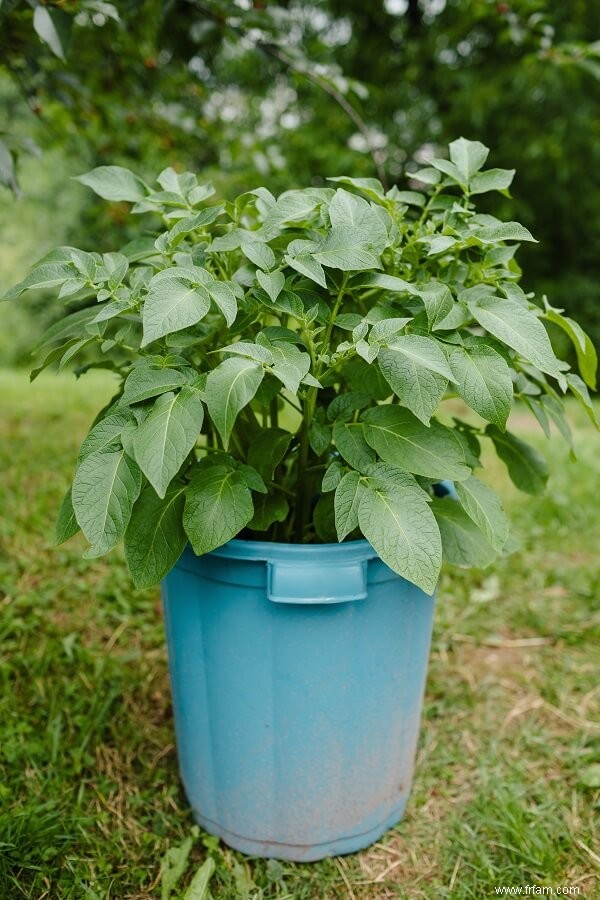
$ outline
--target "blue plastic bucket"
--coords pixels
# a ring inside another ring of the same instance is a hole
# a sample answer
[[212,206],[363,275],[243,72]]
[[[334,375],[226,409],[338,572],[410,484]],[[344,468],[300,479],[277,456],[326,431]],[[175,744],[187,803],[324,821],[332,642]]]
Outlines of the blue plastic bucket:
[[199,559],[188,549],[162,584],[178,754],[183,785],[198,824],[233,847],[251,855],[306,861],[355,851],[369,845],[402,817],[411,784],[431,635],[434,599],[387,568],[367,541],[307,546],[235,540]]

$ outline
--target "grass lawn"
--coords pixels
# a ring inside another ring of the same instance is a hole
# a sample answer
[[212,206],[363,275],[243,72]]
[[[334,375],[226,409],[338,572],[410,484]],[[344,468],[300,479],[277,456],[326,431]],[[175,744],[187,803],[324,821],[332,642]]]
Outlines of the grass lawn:
[[[478,898],[495,896],[495,886],[542,885],[579,887],[581,896],[598,898],[600,863],[600,565],[600,441],[584,417],[572,409],[580,466],[574,468],[559,437],[550,444],[551,490],[542,500],[516,494],[499,463],[493,472],[522,539],[521,549],[484,572],[446,571],[442,579],[415,784],[406,819],[368,852],[307,865],[247,860],[195,829],[178,781],[158,590],[133,592],[120,551],[100,560],[81,560],[82,538],[53,547],[53,523],[80,441],[101,402],[111,394],[111,377],[91,373],[78,383],[70,376],[42,377],[30,387],[25,374],[6,372],[0,375],[0,505],[0,900],[161,898],[161,862],[167,850],[193,839],[187,866],[170,900],[179,900],[204,857],[211,855],[217,867],[210,884],[213,898],[303,900],[307,898]],[[540,447],[545,442],[538,427],[519,413],[513,426]]]

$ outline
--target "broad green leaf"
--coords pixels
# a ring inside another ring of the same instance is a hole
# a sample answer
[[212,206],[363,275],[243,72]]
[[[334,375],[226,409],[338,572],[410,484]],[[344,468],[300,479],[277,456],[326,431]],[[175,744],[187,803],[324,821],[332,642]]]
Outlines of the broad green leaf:
[[334,460],[327,468],[323,477],[321,488],[324,493],[335,490],[343,478],[345,471],[345,466],[338,460]]
[[248,451],[248,461],[262,476],[266,481],[270,481],[273,477],[276,468],[284,458],[292,439],[292,433],[279,428],[269,428],[261,430],[257,438],[251,444]]
[[187,867],[189,855],[193,846],[194,836],[189,836],[178,846],[169,847],[164,856],[161,863],[160,874],[161,900],[171,900],[172,893]]
[[501,223],[480,227],[474,232],[475,237],[484,244],[493,244],[497,242],[510,240],[521,241],[538,242],[526,228],[516,222]]
[[52,53],[64,62],[66,61],[65,31],[71,24],[70,20],[61,9],[49,9],[39,4],[34,10],[33,19],[33,27],[41,41],[51,49]]
[[464,510],[483,533],[494,550],[501,551],[507,542],[509,531],[509,523],[498,496],[486,485],[473,476],[462,482],[457,483],[455,487]]
[[363,229],[350,226],[340,226],[332,228],[321,242],[313,255],[315,260],[323,266],[338,269],[344,271],[353,271],[380,268],[379,254],[383,248],[376,252],[372,249],[373,243]]
[[217,465],[202,468],[193,478],[187,489],[183,522],[185,530],[196,554],[202,555],[224,544],[238,534],[249,522],[253,515],[253,505],[251,495],[241,472]]
[[379,479],[376,474],[369,478],[361,491],[358,513],[358,520],[361,531],[377,552],[380,558],[394,571],[430,595],[434,592],[441,567],[442,551],[440,534],[425,493],[417,484],[412,476],[398,470],[392,482],[387,478]]
[[183,897],[183,900],[210,900],[209,883],[215,870],[216,865],[212,857],[208,857],[196,872],[192,880]]
[[444,558],[451,564],[468,568],[472,567],[483,568],[489,565],[496,557],[496,552],[477,525],[459,504],[449,499],[433,500],[431,508],[437,522],[441,536]]
[[143,346],[167,334],[173,333],[196,324],[206,315],[210,308],[210,299],[207,289],[202,285],[193,285],[183,278],[169,277],[151,283],[143,308]]
[[338,540],[335,522],[335,514],[334,495],[325,493],[320,496],[315,504],[312,516],[314,526],[317,537],[324,543],[334,543]]
[[439,343],[434,338],[418,335],[410,334],[396,337],[388,348],[380,351],[378,358],[378,365],[387,382],[404,405],[411,410],[425,425],[429,422],[445,392],[449,380],[454,381],[455,379],[449,367],[447,358]]
[[586,385],[577,375],[569,374],[567,380],[568,387],[577,399],[596,428],[600,429],[600,425],[597,418],[595,409],[591,399]]
[[237,301],[234,293],[231,287],[226,283],[215,281],[210,281],[205,286],[206,290],[213,301],[224,317],[228,326],[233,324],[237,315]]
[[385,192],[380,180],[373,178],[354,178],[347,176],[339,176],[337,177],[328,177],[327,180],[335,183],[339,183],[353,187],[365,194],[370,199],[378,203],[385,203]]
[[406,325],[413,320],[407,317],[402,318],[394,317],[380,320],[373,325],[370,332],[369,337],[369,342],[388,341],[392,338],[401,333]]
[[456,346],[449,353],[449,364],[457,382],[456,389],[458,393],[471,408],[484,418],[504,430],[512,404],[513,388],[510,370],[504,358],[492,348],[484,345],[480,345],[467,348]]
[[249,529],[260,531],[267,531],[272,524],[285,521],[289,512],[289,506],[288,502],[283,495],[275,493],[276,494],[260,494],[253,498],[254,514],[248,525]]
[[69,337],[85,334],[85,328],[86,324],[90,323],[97,313],[97,305],[84,308],[66,316],[51,326],[44,332],[36,350],[40,350],[50,344]]
[[143,181],[129,170],[118,166],[100,166],[87,173],[76,177],[73,179],[89,187],[99,196],[110,201],[123,201],[134,202],[144,199],[147,194],[147,189]]
[[562,405],[556,398],[550,395],[545,395],[541,397],[541,406],[553,422],[570,448],[574,460],[575,454],[573,442],[573,436]]
[[311,360],[309,354],[300,350],[297,346],[289,342],[277,341],[269,346],[273,357],[272,374],[276,376],[292,394],[297,394],[300,384],[309,371]]
[[383,405],[367,411],[361,418],[365,425],[365,438],[383,460],[415,474],[437,479],[463,480],[469,477],[471,471],[465,464],[464,453],[452,430],[434,421],[429,427],[423,425],[409,410],[393,405]]
[[377,247],[384,248],[388,240],[387,230],[375,209],[364,199],[339,187],[335,193],[329,205],[329,212],[331,224],[333,228],[339,227],[352,226],[360,229],[367,234]]
[[451,293],[449,289],[446,285],[431,283],[431,284],[419,290],[419,295],[423,302],[425,307],[429,327],[434,331],[440,323],[444,321],[452,310],[454,306],[454,301]]
[[513,300],[492,296],[482,298],[469,304],[472,314],[482,327],[499,340],[520,354],[543,372],[556,377],[560,372],[547,332],[539,318],[532,311]]
[[508,432],[502,432],[496,427],[491,425],[486,428],[486,434],[491,437],[498,455],[507,467],[509,475],[515,486],[525,493],[536,495],[540,495],[544,493],[549,474],[546,461],[535,448]]
[[269,296],[274,303],[283,289],[285,284],[285,277],[282,272],[276,271],[278,272],[268,273],[258,270],[256,276],[259,283]]
[[72,500],[72,490],[70,486],[64,497],[59,510],[55,528],[55,533],[56,543],[60,545],[68,540],[80,531],[80,527],[77,521],[73,507]]
[[450,159],[469,183],[472,178],[482,167],[485,163],[489,154],[489,149],[480,142],[468,140],[462,137],[449,143],[449,151]]
[[309,428],[309,442],[312,449],[317,456],[321,456],[328,448],[331,442],[332,433],[330,428],[313,419]]
[[584,381],[594,391],[596,387],[596,377],[598,361],[596,350],[591,340],[584,330],[571,318],[564,316],[557,310],[550,308],[544,313],[544,318],[561,328],[569,337],[575,349],[579,368]]
[[418,295],[419,291],[416,286],[396,276],[389,275],[384,273],[373,273],[362,277],[357,275],[357,280],[361,287],[378,287],[386,291]]
[[198,390],[186,385],[178,393],[168,392],[158,397],[150,413],[138,428],[133,438],[133,450],[136,461],[160,498],[164,498],[168,486],[179,470],[196,443],[203,421],[204,411]]
[[339,482],[336,488],[334,504],[335,514],[335,524],[339,542],[341,542],[359,526],[358,513],[362,492],[364,488],[361,477],[356,471],[350,471]]
[[107,449],[112,446],[113,447],[120,443],[121,434],[126,424],[133,419],[129,411],[113,413],[107,416],[95,424],[82,443],[79,453],[79,460],[83,459],[91,453]]
[[68,262],[49,262],[37,266],[20,282],[8,291],[2,298],[4,300],[11,300],[16,298],[25,291],[51,288],[60,285],[78,273],[72,264]]
[[471,195],[482,194],[491,191],[495,191],[506,192],[512,183],[515,173],[514,169],[510,170],[504,169],[494,168],[477,174],[470,180],[469,190]]
[[268,244],[259,240],[247,240],[242,242],[241,249],[245,256],[260,269],[267,271],[274,267],[276,259],[275,254]]
[[221,437],[225,448],[228,447],[229,439],[238,414],[253,398],[264,376],[263,365],[252,360],[232,357],[225,360],[215,369],[209,373],[206,384],[206,404],[211,418]]
[[429,162],[431,166],[447,175],[464,189],[466,188],[468,179],[466,175],[451,161],[440,158],[432,158]]
[[120,539],[128,525],[133,506],[141,490],[142,478],[140,470],[136,463],[128,457],[123,449],[108,449],[93,452],[82,460],[75,473],[72,491],[72,501],[78,524],[91,545],[88,556],[100,556],[112,548]]
[[364,435],[365,426],[361,423],[348,423],[340,421],[336,421],[333,427],[333,438],[337,449],[343,458],[355,469],[361,471],[371,464],[375,462],[375,453],[366,441]]
[[151,398],[163,393],[177,389],[190,382],[190,377],[179,370],[150,365],[135,367],[126,379],[122,401],[125,404],[134,404]]
[[300,273],[304,275],[324,288],[327,288],[325,273],[321,264],[314,257],[307,253],[304,253],[293,256],[287,253],[284,258],[286,263]]
[[183,528],[182,520],[185,498],[185,485],[173,483],[167,490],[164,498],[159,498],[151,485],[146,485],[135,504],[125,535],[124,544],[127,563],[136,587],[143,588],[156,584],[167,575],[181,555],[187,543],[187,537]]
[[327,417],[330,422],[338,421],[349,422],[353,417],[355,412],[367,406],[371,399],[369,395],[365,393],[352,391],[340,394],[332,400],[327,409]]

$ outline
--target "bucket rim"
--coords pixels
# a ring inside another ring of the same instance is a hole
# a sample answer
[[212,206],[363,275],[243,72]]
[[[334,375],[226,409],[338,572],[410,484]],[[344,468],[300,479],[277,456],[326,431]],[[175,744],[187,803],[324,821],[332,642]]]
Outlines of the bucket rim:
[[[337,565],[341,562],[360,561],[379,558],[377,552],[366,539],[362,539],[338,543],[306,544],[248,540],[235,538],[204,555],[207,556],[250,561],[288,561],[296,563],[300,561],[311,561],[323,564]],[[189,544],[185,552],[187,556],[199,560],[203,558],[194,553],[192,548]]]

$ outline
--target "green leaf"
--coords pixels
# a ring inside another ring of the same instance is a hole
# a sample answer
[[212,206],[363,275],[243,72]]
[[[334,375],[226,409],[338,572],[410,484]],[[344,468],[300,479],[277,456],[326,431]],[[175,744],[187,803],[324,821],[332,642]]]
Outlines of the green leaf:
[[207,289],[202,285],[191,285],[188,280],[177,277],[167,277],[151,283],[143,308],[143,346],[167,334],[173,333],[196,324],[206,315],[210,308],[210,299]]
[[369,395],[365,393],[352,391],[340,394],[332,400],[327,409],[327,418],[331,423],[337,420],[347,422],[353,418],[355,412],[368,405],[371,399]]
[[385,192],[380,180],[373,178],[354,178],[347,176],[339,176],[337,177],[328,177],[327,180],[332,182],[344,184],[355,188],[363,193],[373,201],[381,204],[385,202]]
[[49,344],[67,337],[72,337],[78,335],[85,334],[85,325],[91,322],[97,313],[97,305],[91,307],[87,307],[76,312],[68,315],[51,326],[44,332],[36,350],[40,350]]
[[489,154],[489,149],[480,142],[468,140],[462,137],[449,143],[449,151],[450,159],[468,182],[482,167],[485,163]]
[[318,246],[318,250],[313,253],[314,259],[323,266],[338,269],[342,271],[354,271],[380,268],[379,254],[372,251],[372,241],[362,228],[347,226],[338,226],[332,228]]
[[194,838],[198,836],[195,827],[192,831],[193,835],[184,839],[182,843],[178,846],[169,847],[162,860],[160,870],[161,900],[171,900],[172,893],[187,867],[189,855],[193,845]]
[[377,552],[380,558],[394,571],[430,595],[434,592],[441,568],[442,548],[439,530],[430,508],[426,493],[418,486],[413,477],[397,469],[393,478],[389,478],[389,467],[384,467],[384,477],[378,477],[377,466],[373,466],[373,473],[361,491],[358,513],[358,520],[361,531]]
[[419,290],[419,295],[423,302],[425,307],[428,322],[430,329],[435,330],[440,323],[447,317],[454,307],[454,301],[451,292],[447,286],[440,284],[431,283],[431,284]]
[[147,189],[143,181],[129,170],[118,166],[101,166],[73,179],[89,187],[99,196],[110,201],[121,201],[134,202],[144,199],[147,194]]
[[143,365],[133,369],[126,380],[122,400],[123,404],[134,404],[151,398],[163,393],[177,389],[190,382],[189,376],[178,370],[166,367],[166,368],[150,365]]
[[265,270],[271,269],[275,264],[276,259],[273,251],[267,243],[257,240],[247,240],[241,242],[241,249],[245,256],[260,269]]
[[349,423],[338,421],[333,425],[333,438],[340,455],[355,469],[361,471],[371,464],[375,462],[375,454],[365,439],[364,434],[365,426],[361,423]]
[[202,555],[224,544],[234,537],[249,523],[253,515],[253,504],[251,494],[240,471],[227,469],[225,466],[217,465],[204,467],[196,474],[187,488],[183,524],[195,553]]
[[473,233],[476,238],[483,244],[491,244],[507,240],[538,242],[526,228],[516,222],[506,222],[477,228]]
[[384,248],[388,238],[387,231],[378,213],[366,200],[341,188],[336,190],[329,206],[329,214],[332,228],[338,227],[353,226],[360,229],[369,234],[371,239],[377,247]]
[[438,479],[465,480],[470,474],[470,470],[465,464],[463,451],[452,430],[434,421],[428,427],[424,425],[408,410],[394,405],[383,405],[367,411],[362,417],[365,426],[365,438],[383,460],[398,466],[406,471],[426,477]]
[[326,451],[330,444],[331,440],[331,429],[324,425],[313,419],[309,428],[309,442],[311,447],[317,456],[321,456]]
[[466,189],[467,182],[467,178],[454,163],[448,160],[439,158],[433,158],[429,161],[431,166],[447,175],[464,189]]
[[561,328],[569,337],[575,349],[579,368],[584,381],[594,391],[596,387],[596,377],[598,361],[596,350],[591,340],[578,323],[568,317],[562,316],[558,310],[550,308],[544,313],[544,318]]
[[208,374],[206,385],[206,402],[209,413],[221,437],[225,448],[228,447],[229,439],[238,414],[253,398],[264,376],[263,365],[252,360],[232,357],[225,360],[215,369]]
[[508,432],[502,432],[491,424],[486,430],[486,434],[491,437],[498,455],[507,467],[509,475],[516,487],[529,494],[540,495],[544,493],[548,476],[548,469],[546,461],[536,449],[515,436]]
[[168,392],[158,397],[150,413],[137,429],[133,437],[133,450],[136,461],[160,498],[164,498],[168,486],[181,467],[197,441],[204,417],[204,411],[198,390],[186,385],[178,393]]
[[392,292],[405,293],[416,295],[420,293],[416,286],[396,276],[389,275],[384,273],[373,273],[365,276],[364,278],[357,276],[361,287],[379,287],[384,290]]
[[253,498],[254,510],[254,514],[248,525],[249,529],[260,531],[267,531],[273,523],[283,521],[287,518],[289,511],[289,505],[287,500],[280,494],[260,494]]
[[577,399],[596,428],[600,429],[600,425],[597,418],[594,406],[591,399],[586,385],[577,375],[571,374],[567,374],[567,381],[568,387]]
[[235,295],[231,287],[226,283],[215,281],[210,281],[205,286],[206,290],[213,301],[224,317],[228,326],[232,325],[236,318],[238,309]]
[[259,270],[256,273],[257,280],[261,286],[266,292],[272,301],[275,302],[283,289],[285,284],[285,277],[282,272],[267,273]]
[[484,568],[496,559],[496,553],[482,532],[459,504],[447,499],[433,501],[431,507],[439,528],[442,541],[444,558],[451,564],[468,568],[474,567]]
[[412,410],[421,421],[427,424],[443,396],[449,380],[454,381],[455,379],[449,367],[447,358],[439,343],[434,338],[418,335],[410,334],[397,337],[388,348],[379,352],[378,365],[384,377],[394,392],[405,406]]
[[75,515],[72,502],[72,490],[70,486],[61,504],[58,515],[55,528],[55,538],[58,545],[64,543],[80,531],[80,528]]
[[268,428],[262,430],[251,444],[248,451],[248,461],[262,476],[267,481],[272,480],[275,470],[284,458],[292,439],[292,433],[279,428]]
[[108,449],[92,452],[82,460],[75,473],[72,491],[72,501],[78,524],[91,545],[88,556],[101,556],[117,544],[126,529],[130,519],[133,506],[139,495],[142,483],[142,477],[138,465],[126,455],[124,449]]
[[208,886],[216,867],[216,865],[212,857],[208,857],[197,871],[182,900],[210,900],[209,890]]
[[509,347],[516,351],[543,372],[556,377],[560,372],[547,332],[538,317],[526,307],[513,300],[492,296],[482,298],[469,304],[472,314],[482,327]]
[[458,496],[465,511],[482,532],[493,549],[499,552],[505,546],[509,533],[509,523],[498,496],[486,485],[473,476],[455,485]]
[[320,541],[324,543],[335,543],[337,540],[337,534],[335,522],[335,517],[334,496],[331,494],[323,494],[318,499],[313,512],[313,522],[316,534]]
[[117,446],[120,442],[122,432],[126,424],[133,419],[129,411],[121,413],[121,412],[111,414],[100,420],[90,431],[82,443],[79,453],[79,459],[80,461],[91,453]]
[[364,488],[363,482],[358,472],[352,471],[346,474],[337,485],[334,502],[335,518],[335,525],[339,542],[343,540],[359,526],[358,513],[362,492]]
[[344,465],[338,460],[334,460],[327,468],[323,477],[321,488],[321,490],[326,493],[335,490],[341,481],[344,475],[345,469]]
[[294,269],[319,285],[325,289],[327,286],[325,273],[321,264],[309,252],[295,254],[286,254],[284,258],[285,262]]
[[24,279],[8,291],[2,298],[4,300],[10,300],[15,299],[27,290],[40,290],[55,287],[64,283],[78,273],[71,263],[59,262],[51,262],[36,266]]
[[484,418],[504,430],[512,404],[513,392],[512,378],[508,365],[501,355],[492,348],[482,344],[468,348],[455,346],[449,353],[449,364],[457,382],[456,389],[458,393],[471,408]]
[[504,169],[494,168],[475,175],[470,181],[469,190],[471,195],[482,194],[491,191],[495,191],[506,192],[512,183],[515,173],[514,169],[510,170]]
[[134,506],[124,540],[126,561],[136,587],[142,588],[154,585],[167,575],[181,555],[187,543],[187,537],[183,528],[182,519],[185,500],[185,485],[173,483],[167,490],[164,498],[159,498],[150,484],[145,486]]
[[65,33],[70,23],[69,17],[64,17],[64,13],[60,10],[52,9],[47,9],[45,6],[39,5],[34,8],[33,23],[33,27],[41,41],[47,45],[55,55],[65,63],[66,59]]

